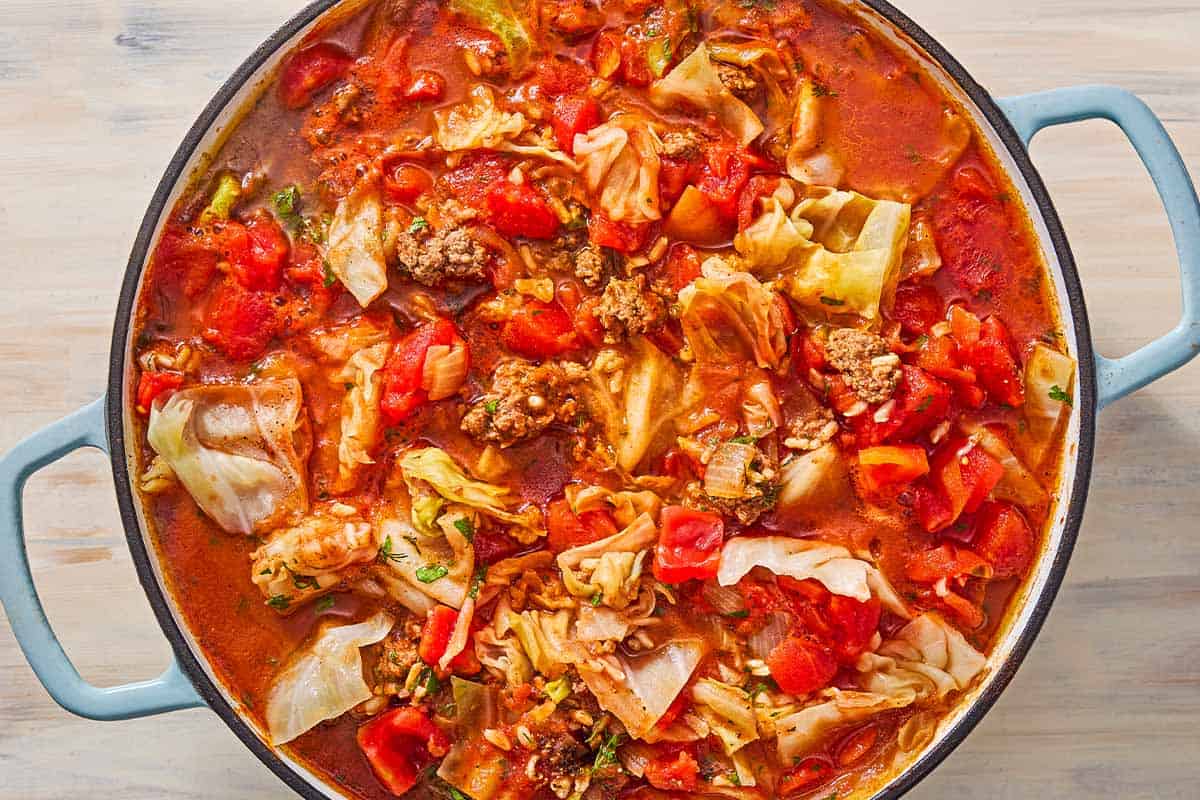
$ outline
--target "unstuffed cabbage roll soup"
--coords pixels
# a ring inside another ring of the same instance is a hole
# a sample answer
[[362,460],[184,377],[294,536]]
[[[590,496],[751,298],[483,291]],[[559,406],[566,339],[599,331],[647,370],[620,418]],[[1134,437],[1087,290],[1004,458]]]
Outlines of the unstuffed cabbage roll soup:
[[141,286],[134,344],[137,479],[154,543],[178,610],[216,675],[263,737],[351,799],[537,800],[843,798],[868,794],[915,759],[956,706],[989,675],[989,658],[1038,561],[1055,504],[1076,379],[1046,265],[1025,207],[970,113],[947,92],[932,68],[834,0],[407,0],[355,4],[307,34],[228,132],[162,225]]

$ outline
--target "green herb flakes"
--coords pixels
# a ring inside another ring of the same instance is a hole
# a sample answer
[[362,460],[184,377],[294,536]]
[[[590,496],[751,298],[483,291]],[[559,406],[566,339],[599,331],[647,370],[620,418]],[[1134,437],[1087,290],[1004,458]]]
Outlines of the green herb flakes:
[[290,605],[290,598],[285,595],[275,595],[265,602],[267,605],[277,610],[286,610]]
[[316,611],[320,614],[332,610],[336,603],[336,599],[332,595],[328,595],[319,599],[316,605]]
[[416,576],[419,581],[426,584],[430,584],[445,577],[449,571],[446,566],[438,564],[429,564],[416,569]]
[[834,307],[840,307],[845,305],[845,301],[840,299],[833,298],[825,296],[820,296],[820,302],[824,305]]
[[424,217],[418,216],[413,219],[413,220],[408,229],[408,234],[415,234],[430,227],[429,222]]
[[1073,399],[1071,395],[1066,392],[1063,388],[1057,385],[1053,385],[1048,392],[1050,399],[1061,402],[1069,406],[1073,406]]

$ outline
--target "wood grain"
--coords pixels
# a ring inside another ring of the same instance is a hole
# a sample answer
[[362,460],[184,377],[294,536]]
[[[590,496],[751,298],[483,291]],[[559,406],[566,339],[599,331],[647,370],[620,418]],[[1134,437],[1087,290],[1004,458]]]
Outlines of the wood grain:
[[[0,323],[0,449],[96,397],[104,383],[111,321],[123,265],[152,188],[187,127],[220,83],[259,41],[299,7],[295,0],[171,0],[6,0],[0,20],[0,231],[4,258]],[[1036,647],[1001,702],[960,749],[911,795],[923,799],[1120,797],[1124,800],[1196,798],[1200,769],[1200,536],[1200,367],[1191,366],[1110,410],[1102,419],[1090,504],[1068,581]],[[1160,114],[1189,162],[1200,171],[1200,61],[1194,56],[1200,13],[1196,0],[959,0],[909,0],[901,4],[998,96],[1084,82],[1111,82],[1137,91]],[[75,719],[55,706],[35,680],[6,626],[0,626],[0,796],[30,800],[54,800],[74,796],[141,798],[280,798],[289,796],[209,711],[190,711],[149,720],[104,725]],[[1175,260],[1165,216],[1134,154],[1114,128],[1097,123],[1047,132],[1033,147],[1078,256],[1098,346],[1105,354],[1123,354],[1172,326],[1179,309]],[[84,676],[108,685],[158,673],[168,653],[138,585],[122,537],[105,459],[94,453],[73,456],[36,477],[27,490],[29,547],[49,615]]]

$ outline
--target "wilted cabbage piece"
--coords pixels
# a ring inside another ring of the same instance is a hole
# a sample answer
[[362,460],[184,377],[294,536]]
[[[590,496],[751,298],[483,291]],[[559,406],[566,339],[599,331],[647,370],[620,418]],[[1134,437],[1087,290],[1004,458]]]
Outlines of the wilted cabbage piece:
[[519,75],[524,71],[534,47],[534,40],[526,23],[532,13],[526,4],[512,0],[452,0],[450,7],[455,12],[461,14],[495,35],[506,49],[513,76]]
[[445,605],[461,609],[468,596],[474,576],[474,549],[462,533],[452,527],[441,536],[433,537],[420,535],[402,519],[389,519],[381,522],[379,534],[383,549],[382,558],[392,574],[407,582],[410,587]]
[[883,575],[873,565],[853,557],[846,548],[818,541],[777,536],[767,537],[736,537],[727,542],[723,550],[717,578],[721,586],[734,586],[755,567],[762,567],[778,575],[785,575],[799,580],[814,579],[824,585],[830,592],[865,602],[874,594],[887,609],[907,619],[910,612]]
[[342,402],[340,440],[338,449],[339,471],[335,491],[348,491],[354,487],[356,474],[362,465],[375,463],[370,454],[378,443],[381,435],[380,422],[381,371],[391,347],[385,342],[359,351],[349,359],[342,371],[334,377],[337,384],[351,386]]
[[826,101],[818,92],[814,81],[807,75],[800,79],[794,94],[796,98],[790,123],[790,139],[786,157],[787,172],[793,178],[807,185],[836,187],[840,185],[844,174],[844,167],[838,155],[823,147],[823,106]]
[[653,520],[648,514],[643,514],[624,530],[610,537],[565,551],[558,556],[557,561],[567,588],[576,598],[598,598],[598,602],[618,610],[626,608],[637,596],[640,579],[649,550],[657,540],[657,529]]
[[679,293],[680,319],[687,342],[696,361],[729,364],[752,359],[763,369],[777,369],[787,352],[784,315],[775,295],[750,274],[733,270],[721,258],[707,259],[702,266],[702,276],[696,279]]
[[623,678],[618,680],[610,670],[597,671],[581,667],[579,674],[602,708],[615,715],[632,737],[652,741],[656,724],[686,685],[707,650],[706,644],[700,639],[677,639],[648,654],[627,656],[619,652],[606,658]]
[[644,119],[631,115],[622,115],[583,134],[576,134],[573,144],[574,151],[588,189],[597,199],[598,208],[611,220],[634,225],[661,219],[659,184],[660,161],[656,145],[656,137]]
[[169,466],[205,514],[226,531],[248,535],[266,529],[308,511],[308,500],[304,468],[309,448],[306,418],[302,417],[301,385],[291,379],[251,385],[211,385],[179,391],[152,409],[147,435],[150,445]]
[[508,621],[530,663],[536,672],[551,678],[561,675],[565,670],[566,666],[583,658],[585,654],[570,642],[569,635],[571,620],[570,612],[565,610],[554,612],[527,610],[520,613],[508,612]]
[[762,138],[769,153],[778,154],[786,150],[788,143],[788,128],[792,120],[792,103],[783,85],[790,85],[793,75],[777,49],[769,43],[761,40],[741,41],[712,41],[705,43],[711,60],[750,69],[764,87],[766,114]]
[[467,101],[433,112],[437,128],[433,138],[441,148],[447,151],[462,151],[482,148],[497,149],[507,140],[520,134],[526,127],[525,117],[520,113],[505,112],[496,105],[494,91],[486,84],[479,84],[470,90]]
[[1027,461],[1037,469],[1049,454],[1049,447],[1058,441],[1057,435],[1061,427],[1070,416],[1075,396],[1076,360],[1038,342],[1032,349],[1025,366],[1025,390],[1026,402],[1024,408],[1026,428],[1020,440]]
[[251,578],[265,596],[272,599],[276,606],[291,609],[297,603],[315,596],[338,584],[343,570],[355,565],[374,561],[379,548],[373,528],[354,508],[338,504],[331,508],[312,514],[294,526],[280,529],[271,534],[266,543],[252,553]]
[[474,800],[489,800],[499,791],[505,770],[500,760],[486,757],[489,748],[480,745],[483,730],[494,727],[499,720],[498,707],[495,689],[453,676],[451,681],[455,712],[456,742],[440,764],[437,773],[439,777]]
[[277,746],[289,742],[324,721],[338,717],[371,698],[372,694],[364,680],[360,648],[382,641],[392,629],[395,620],[383,611],[357,625],[326,626],[308,643],[294,654],[290,662],[276,677],[267,699],[266,720],[272,743]]
[[827,733],[837,728],[867,719],[881,712],[910,705],[911,699],[897,698],[875,693],[829,689],[821,694],[828,699],[780,718],[776,721],[779,758],[785,763],[792,763],[810,753],[819,746]]
[[629,353],[622,355],[608,350],[598,355],[589,372],[590,388],[587,400],[594,419],[599,423],[620,467],[631,472],[645,459],[653,456],[668,446],[674,434],[671,424],[680,404],[683,377],[677,364],[643,336],[631,338]]
[[993,490],[992,495],[997,499],[1010,501],[1029,509],[1035,509],[1044,505],[1050,497],[1033,474],[1017,456],[1002,437],[986,426],[975,423],[964,423],[963,428],[982,449],[1002,464],[1004,471],[1002,478]]
[[711,732],[720,739],[726,755],[733,755],[759,738],[756,715],[751,697],[741,686],[733,686],[708,678],[702,678],[692,687],[692,696],[697,712],[708,724]]
[[[535,506],[513,513],[507,509],[520,500],[513,497],[508,488],[470,479],[446,452],[437,447],[409,450],[398,462],[413,497],[413,523],[421,533],[436,536],[442,531],[432,525],[444,507],[444,501],[461,504],[478,510],[489,517],[512,526],[509,534],[526,544],[545,534],[541,514]],[[431,504],[429,495],[418,482],[423,482],[433,489],[437,496]]]
[[781,478],[781,488],[778,505],[782,509],[797,509],[838,499],[844,496],[848,487],[848,471],[843,457],[837,446],[831,443],[813,451],[800,455],[783,466]]
[[378,180],[368,179],[359,182],[349,194],[339,202],[329,228],[327,250],[325,256],[330,272],[337,278],[364,308],[382,294],[387,288],[386,263],[382,239],[383,233],[382,205]]
[[654,82],[649,89],[650,101],[659,108],[672,108],[681,102],[688,103],[703,111],[712,113],[726,130],[743,146],[755,140],[764,130],[763,124],[749,107],[734,95],[722,82],[711,60],[706,46],[700,45],[663,78]]
[[941,700],[953,692],[965,690],[986,665],[986,658],[966,641],[963,634],[934,613],[926,613],[915,618],[875,652],[862,654],[856,666],[860,673],[859,685],[866,690],[900,699],[909,698],[908,702],[920,702],[932,699]]
[[828,314],[856,314],[870,321],[879,317],[880,308],[890,302],[898,282],[900,266],[907,242],[911,211],[908,205],[887,201],[877,201],[853,192],[842,192],[825,189],[810,189],[810,196],[801,199],[788,214],[778,196],[772,200],[771,207],[735,239],[735,246],[757,273],[779,278],[779,287],[797,303]]

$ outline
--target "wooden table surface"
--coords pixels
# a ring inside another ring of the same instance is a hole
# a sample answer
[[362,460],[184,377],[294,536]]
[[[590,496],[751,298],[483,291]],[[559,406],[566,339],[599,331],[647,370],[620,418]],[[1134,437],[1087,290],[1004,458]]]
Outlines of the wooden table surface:
[[[151,192],[185,130],[233,67],[300,4],[295,0],[4,0],[0,18],[0,384],[0,450],[98,396],[105,381],[111,321],[124,263]],[[922,800],[1081,798],[1181,800],[1200,796],[1200,434],[1200,366],[1191,366],[1112,408],[1102,416],[1090,503],[1067,581],[1039,641],[1008,691],[971,738],[911,795]],[[938,38],[997,96],[1087,82],[1117,83],[1138,92],[1160,114],[1195,172],[1200,175],[1200,4],[1193,0],[899,0],[904,9]],[[3,798],[281,798],[289,795],[211,712],[199,709],[147,720],[105,724],[75,719],[55,705],[34,678],[6,625],[0,625],[0,792]],[[106,459],[95,452],[74,455],[33,478],[26,493],[29,549],[47,613],[84,676],[103,686],[153,676],[167,663],[168,650],[139,587],[122,536]],[[1179,310],[1175,257],[1164,213],[1132,150],[1113,127],[1094,123],[1049,131],[1033,147],[1078,257],[1099,350],[1121,355],[1173,326]]]

